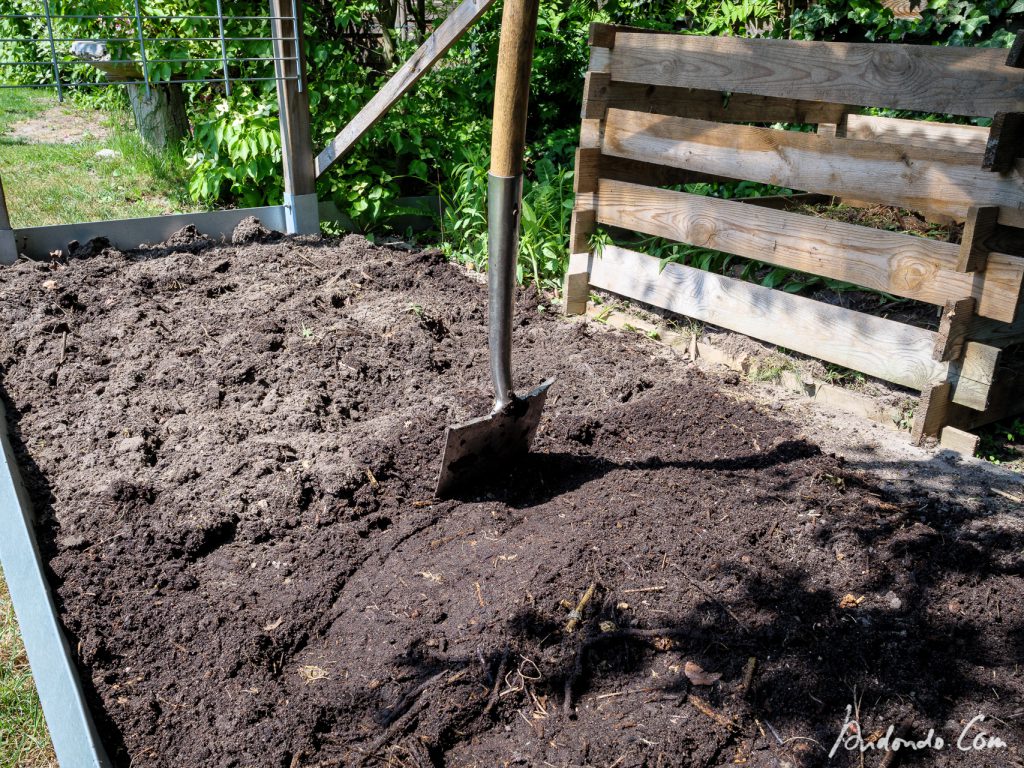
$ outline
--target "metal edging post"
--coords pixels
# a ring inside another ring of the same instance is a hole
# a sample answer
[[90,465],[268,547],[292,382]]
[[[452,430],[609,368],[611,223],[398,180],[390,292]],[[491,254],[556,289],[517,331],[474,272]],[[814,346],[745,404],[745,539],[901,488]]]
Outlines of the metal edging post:
[[151,98],[150,83],[150,78],[148,66],[148,62],[145,49],[145,40],[139,0],[134,0],[135,18],[138,35],[138,39],[140,46],[140,57],[143,70],[143,75],[145,82],[145,90],[147,102]]
[[5,533],[0,538],[0,561],[19,623],[54,750],[60,765],[69,768],[109,768],[110,762],[105,752],[84,697],[78,672],[58,617],[35,537],[31,505],[17,466],[4,407],[0,403],[0,529]]
[[63,102],[63,91],[60,78],[59,65],[56,52],[52,23],[52,16],[50,8],[49,0],[43,0],[47,30],[52,62],[59,102]]
[[12,264],[17,260],[18,254],[17,243],[10,223],[9,214],[2,182],[0,178],[0,264]]
[[224,17],[222,7],[222,0],[217,0],[217,7],[219,31],[223,68],[225,92],[227,97],[231,97],[231,87],[229,73],[227,52],[225,36]]

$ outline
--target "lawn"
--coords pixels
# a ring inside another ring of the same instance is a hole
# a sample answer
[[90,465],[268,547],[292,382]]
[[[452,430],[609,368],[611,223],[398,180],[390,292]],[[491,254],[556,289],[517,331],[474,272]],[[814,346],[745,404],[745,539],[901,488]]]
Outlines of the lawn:
[[0,578],[0,768],[33,768],[56,765],[47,730],[37,696],[6,583]]
[[102,111],[72,104],[59,105],[52,97],[15,90],[0,90],[0,168],[13,227],[21,227],[156,215],[191,210],[185,195],[184,165],[180,157],[158,156],[146,150],[133,129],[131,113],[116,110]]

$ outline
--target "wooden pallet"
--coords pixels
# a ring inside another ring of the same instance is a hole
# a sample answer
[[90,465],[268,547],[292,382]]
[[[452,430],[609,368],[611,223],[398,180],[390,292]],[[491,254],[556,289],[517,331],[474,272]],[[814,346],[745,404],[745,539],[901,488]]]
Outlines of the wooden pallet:
[[[1021,44],[1007,50],[698,37],[595,24],[590,32],[591,60],[585,83],[565,304],[567,314],[585,312],[590,288],[600,288],[921,391],[922,401],[913,426],[914,440],[945,435],[945,444],[965,449],[973,437],[964,431],[1024,410],[1021,365],[1004,359],[1003,349],[1024,343],[1024,162],[1024,70],[1019,67]],[[941,307],[940,328],[930,331],[678,264],[663,265],[650,256],[612,245],[595,254],[589,240],[599,225],[666,238],[854,284]],[[779,199],[731,201],[663,188],[705,180],[751,180],[803,191],[799,197],[863,205],[886,204],[918,211],[932,220],[965,222],[962,245],[798,214]],[[993,118],[992,128],[857,115],[861,106]],[[745,125],[743,123],[816,123],[816,134]]]

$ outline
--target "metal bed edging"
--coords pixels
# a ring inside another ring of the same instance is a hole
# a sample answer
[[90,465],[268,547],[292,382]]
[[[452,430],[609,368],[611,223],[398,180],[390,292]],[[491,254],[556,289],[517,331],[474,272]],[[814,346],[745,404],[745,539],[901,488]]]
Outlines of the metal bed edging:
[[44,571],[34,532],[34,519],[30,502],[19,471],[10,438],[5,407],[0,402],[0,529],[5,533],[0,538],[0,562],[19,624],[52,742],[59,764],[68,768],[110,768],[111,764],[106,754],[85,700],[76,666],[59,621],[56,609]]

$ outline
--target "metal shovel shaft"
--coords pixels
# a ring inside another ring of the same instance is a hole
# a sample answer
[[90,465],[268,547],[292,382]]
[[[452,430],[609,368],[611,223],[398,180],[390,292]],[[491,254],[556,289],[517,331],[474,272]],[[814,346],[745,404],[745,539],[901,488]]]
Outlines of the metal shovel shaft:
[[528,451],[538,427],[550,379],[523,397],[516,397],[513,391],[511,368],[511,346],[522,187],[522,177],[530,74],[540,0],[506,0],[503,12],[495,93],[490,172],[488,176],[488,344],[490,371],[495,393],[494,406],[490,414],[446,429],[441,467],[435,493],[442,497],[462,481],[503,467],[509,458]]
[[495,392],[494,412],[499,411],[508,405],[514,398],[511,369],[511,347],[517,253],[519,234],[522,176],[504,177],[488,173],[488,337],[490,370]]

